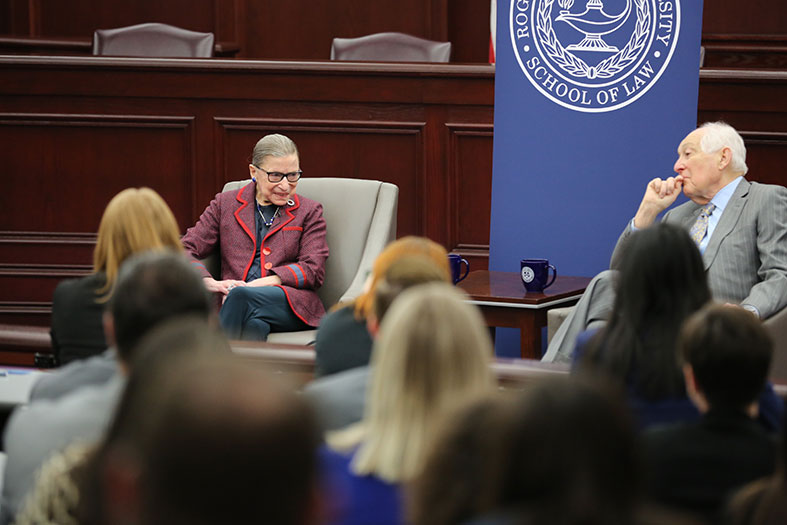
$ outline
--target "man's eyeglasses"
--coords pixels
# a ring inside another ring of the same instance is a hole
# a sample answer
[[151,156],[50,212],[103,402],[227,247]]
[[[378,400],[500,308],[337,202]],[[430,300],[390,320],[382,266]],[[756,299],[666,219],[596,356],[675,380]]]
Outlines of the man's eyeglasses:
[[286,177],[287,181],[293,183],[298,181],[302,175],[302,170],[287,173],[275,172],[269,172],[262,168],[255,166],[258,169],[266,173],[268,181],[272,183],[277,183],[282,181]]

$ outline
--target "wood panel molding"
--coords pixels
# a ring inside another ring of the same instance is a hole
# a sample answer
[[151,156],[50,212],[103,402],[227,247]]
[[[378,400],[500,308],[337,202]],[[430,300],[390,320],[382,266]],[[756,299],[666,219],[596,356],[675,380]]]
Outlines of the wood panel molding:
[[748,131],[743,130],[739,132],[744,138],[745,142],[748,144],[759,144],[777,146],[787,146],[787,132]]
[[10,231],[0,231],[0,252],[4,254],[0,265],[22,265],[29,268],[38,261],[54,260],[59,261],[66,261],[70,264],[91,267],[93,252],[96,240],[96,233],[48,232]]
[[19,302],[9,301],[0,301],[0,318],[4,323],[13,324],[19,324],[37,326],[49,326],[51,318],[52,306],[51,301],[46,302],[24,301]]
[[[105,205],[119,191],[128,187],[148,186],[158,191],[170,205],[180,223],[186,223],[190,219],[194,202],[193,192],[183,194],[182,188],[197,187],[195,116],[124,114],[25,113],[0,112],[0,132],[12,150],[2,155],[6,169],[3,176],[9,190],[0,195],[0,205],[10,206],[8,201],[17,200],[24,201],[27,195],[24,182],[36,173],[44,173],[51,177],[42,188],[42,197],[46,202],[74,207],[85,189],[84,170],[91,171],[89,193],[101,195],[101,202],[94,202],[86,217],[71,217],[69,222],[58,222],[46,217],[34,216],[39,222],[31,221],[31,228],[35,229],[37,224],[45,224],[52,228],[60,226],[69,231],[95,232]],[[10,215],[0,219],[0,230],[16,230],[25,227],[26,220],[23,215]],[[34,152],[39,158],[37,164],[29,165],[29,159]],[[18,131],[32,128],[31,132],[23,134]],[[124,164],[126,169],[117,169]]]
[[[389,103],[426,105],[489,106],[494,99],[494,65],[419,64],[391,64],[367,62],[274,62],[209,59],[153,59],[102,57],[62,57],[0,56],[0,69],[5,82],[0,87],[0,93],[8,92],[30,95],[102,96],[160,98],[165,92],[180,99],[270,100],[279,102],[298,101],[329,101],[333,103],[356,102],[374,104]],[[59,71],[59,83],[55,86],[50,77],[51,70]]]
[[28,244],[60,244],[73,245],[94,244],[96,239],[96,233],[60,232],[13,231],[0,231],[0,245],[5,244],[17,244],[21,245]]
[[760,35],[754,34],[742,35],[720,34],[704,34],[702,38],[702,44],[705,50],[705,56],[704,67],[715,68],[755,68],[762,69],[783,70],[787,68],[787,35]]
[[92,265],[82,265],[76,264],[72,265],[62,264],[32,264],[19,265],[0,263],[0,277],[30,277],[53,278],[60,278],[79,277],[89,274],[92,270]]
[[[446,156],[448,180],[448,190],[447,201],[449,206],[448,215],[451,219],[448,223],[448,248],[450,252],[461,254],[470,261],[471,269],[488,268],[489,248],[488,242],[492,176],[491,169],[492,145],[494,124],[464,123],[448,122],[445,126],[448,136],[448,152]],[[468,151],[462,145],[469,140],[482,144],[483,154],[479,154],[478,148]],[[477,220],[480,215],[486,218],[481,221]],[[473,161],[479,165],[469,164]],[[478,242],[485,238],[486,242]]]

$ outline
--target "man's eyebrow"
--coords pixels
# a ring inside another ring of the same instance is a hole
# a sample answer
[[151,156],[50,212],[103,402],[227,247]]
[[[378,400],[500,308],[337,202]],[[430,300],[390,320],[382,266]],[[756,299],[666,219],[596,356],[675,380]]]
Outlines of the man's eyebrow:
[[691,142],[686,142],[679,145],[678,150],[679,153],[684,151],[688,148],[693,147],[695,147],[695,144]]

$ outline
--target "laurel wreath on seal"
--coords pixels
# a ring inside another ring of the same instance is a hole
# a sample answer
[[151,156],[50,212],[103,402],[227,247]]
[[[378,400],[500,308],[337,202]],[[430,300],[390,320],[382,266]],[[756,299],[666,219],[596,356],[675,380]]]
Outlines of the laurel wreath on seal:
[[538,9],[536,19],[536,29],[545,52],[551,59],[567,73],[573,76],[581,78],[611,78],[635,61],[647,41],[649,35],[650,13],[647,7],[647,0],[634,0],[637,8],[637,23],[630,39],[624,48],[614,55],[604,60],[595,66],[588,66],[584,61],[565,49],[557,39],[549,16],[549,12],[554,0],[546,0]]

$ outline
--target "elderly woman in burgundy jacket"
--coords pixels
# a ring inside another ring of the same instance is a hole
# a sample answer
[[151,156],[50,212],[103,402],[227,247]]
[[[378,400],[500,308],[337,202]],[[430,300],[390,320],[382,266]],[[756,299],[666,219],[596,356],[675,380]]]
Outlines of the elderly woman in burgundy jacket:
[[221,323],[228,336],[235,339],[265,340],[271,331],[293,331],[317,326],[325,308],[314,290],[322,285],[329,250],[326,241],[326,226],[320,203],[295,194],[301,173],[297,149],[293,141],[284,135],[272,134],[261,138],[254,148],[252,162],[249,166],[252,182],[238,190],[218,194],[204,211],[196,225],[188,230],[182,241],[188,253],[195,259],[202,259],[219,247],[221,256],[221,280],[215,280],[200,262],[194,262],[202,272],[207,289],[222,296],[223,304],[219,313]]

